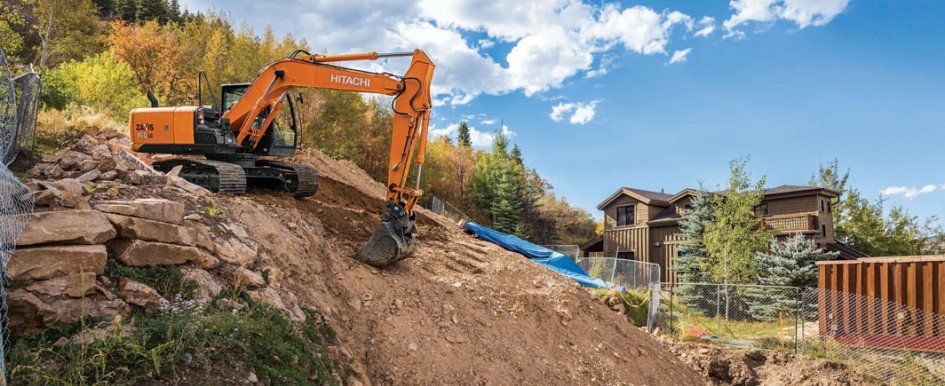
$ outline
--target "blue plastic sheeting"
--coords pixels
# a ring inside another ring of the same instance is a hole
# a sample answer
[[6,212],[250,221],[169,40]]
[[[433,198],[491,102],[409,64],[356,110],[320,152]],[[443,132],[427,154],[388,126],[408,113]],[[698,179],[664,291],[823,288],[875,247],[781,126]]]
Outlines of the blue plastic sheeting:
[[558,252],[529,242],[512,235],[491,229],[472,222],[467,222],[464,226],[480,238],[499,245],[508,250],[522,254],[537,263],[544,265],[560,274],[568,277],[586,287],[599,288],[608,288],[614,285],[597,278],[590,277],[584,270],[568,257]]

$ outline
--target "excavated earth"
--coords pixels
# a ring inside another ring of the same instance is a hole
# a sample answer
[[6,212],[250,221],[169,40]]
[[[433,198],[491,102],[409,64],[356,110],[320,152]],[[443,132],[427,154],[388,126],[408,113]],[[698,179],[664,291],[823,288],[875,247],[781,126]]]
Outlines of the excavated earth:
[[[340,343],[333,353],[349,362],[354,374],[347,384],[536,384],[679,385],[706,384],[706,380],[649,335],[635,327],[575,283],[517,254],[468,235],[453,221],[419,208],[418,213],[418,246],[412,257],[382,270],[354,261],[355,250],[368,239],[382,213],[385,188],[351,162],[333,160],[316,151],[308,150],[290,160],[316,167],[321,177],[317,195],[299,200],[286,193],[254,189],[241,196],[210,195],[176,179],[123,169],[125,161],[118,161],[119,174],[106,176],[83,168],[71,173],[62,163],[37,166],[31,173],[40,180],[68,177],[72,174],[85,173],[78,179],[86,185],[85,194],[41,193],[45,200],[71,207],[87,206],[81,201],[124,200],[143,198],[163,198],[185,204],[190,220],[204,224],[217,244],[237,238],[258,250],[246,269],[269,276],[265,285],[278,291],[289,312],[300,318],[297,305],[318,309],[337,332]],[[110,138],[109,146],[115,148],[127,138]],[[134,183],[121,181],[127,175]],[[222,277],[212,272],[214,281]]]
[[352,163],[334,160],[310,150],[292,160],[317,167],[321,175],[319,191],[313,198],[296,200],[285,194],[258,191],[225,200],[224,212],[229,219],[242,223],[260,247],[259,265],[273,266],[284,273],[283,285],[296,294],[300,302],[323,311],[353,359],[353,368],[373,382],[388,384],[674,384],[704,384],[704,380],[651,338],[597,301],[580,286],[518,255],[469,235],[450,220],[422,209],[418,211],[419,241],[414,255],[390,268],[378,269],[354,261],[355,250],[370,236],[382,210],[385,189]]

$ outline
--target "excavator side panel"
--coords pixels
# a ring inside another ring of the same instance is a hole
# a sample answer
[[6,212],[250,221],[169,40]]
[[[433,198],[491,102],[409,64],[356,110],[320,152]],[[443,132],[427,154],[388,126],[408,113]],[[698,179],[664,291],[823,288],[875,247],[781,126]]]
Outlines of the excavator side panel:
[[131,110],[129,132],[132,141],[133,149],[137,150],[144,145],[161,145],[194,144],[194,115],[197,107],[190,106],[174,107],[138,108]]

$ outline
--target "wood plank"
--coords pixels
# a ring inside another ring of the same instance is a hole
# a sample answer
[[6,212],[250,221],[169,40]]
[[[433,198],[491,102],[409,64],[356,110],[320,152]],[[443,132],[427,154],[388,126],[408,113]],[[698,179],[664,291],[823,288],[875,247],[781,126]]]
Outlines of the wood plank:
[[934,311],[934,288],[933,284],[935,263],[923,262],[921,266],[922,291],[920,300],[922,321],[922,326],[921,335],[926,336],[934,336],[933,325],[933,320],[932,316]]
[[890,314],[888,303],[891,299],[891,295],[889,294],[889,290],[891,275],[890,268],[888,263],[879,263],[880,273],[880,286],[879,297],[880,301],[878,305],[880,308],[881,333],[886,334],[890,333],[891,329]]

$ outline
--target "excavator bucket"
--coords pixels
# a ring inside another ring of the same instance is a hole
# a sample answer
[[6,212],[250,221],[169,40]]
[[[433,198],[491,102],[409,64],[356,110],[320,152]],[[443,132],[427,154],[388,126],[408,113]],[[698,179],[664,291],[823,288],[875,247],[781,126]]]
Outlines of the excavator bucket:
[[388,201],[388,211],[382,215],[381,220],[368,242],[356,253],[356,260],[378,267],[384,267],[392,264],[407,257],[414,250],[415,221],[402,206]]

